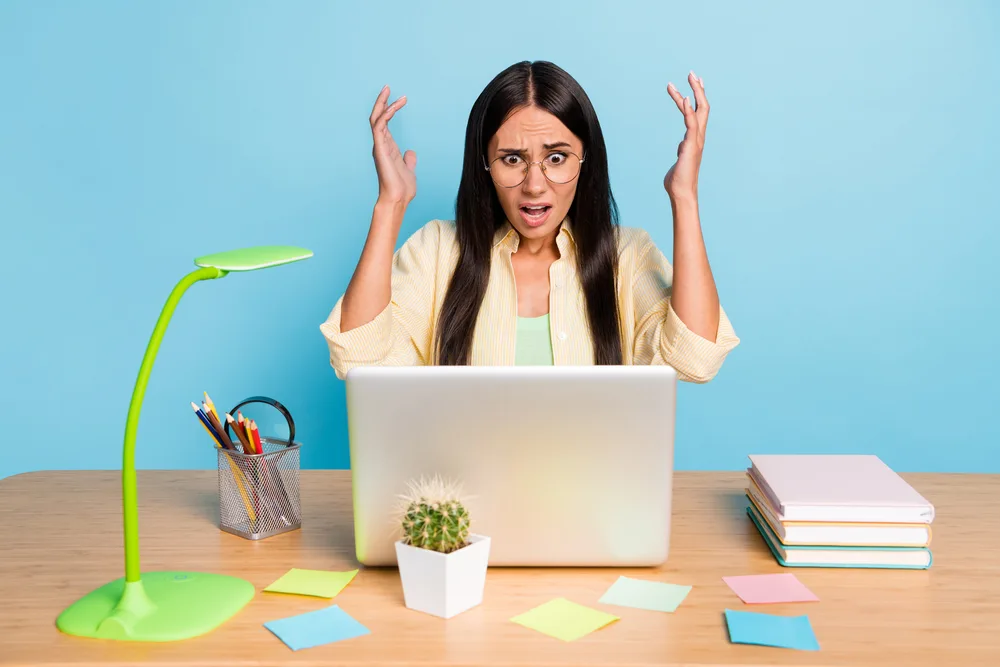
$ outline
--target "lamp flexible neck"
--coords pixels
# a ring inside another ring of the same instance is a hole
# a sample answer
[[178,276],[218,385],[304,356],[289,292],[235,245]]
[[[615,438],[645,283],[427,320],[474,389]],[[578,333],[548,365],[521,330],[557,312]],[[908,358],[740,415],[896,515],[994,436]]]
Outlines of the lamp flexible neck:
[[138,518],[135,461],[135,441],[141,407],[149,377],[161,342],[171,317],[179,301],[187,289],[198,281],[223,277],[227,272],[214,267],[203,267],[191,272],[182,278],[173,289],[161,311],[146,349],[134,388],[127,416],[124,441],[122,472],[123,510],[126,582],[134,582],[140,580],[140,571],[138,537]]

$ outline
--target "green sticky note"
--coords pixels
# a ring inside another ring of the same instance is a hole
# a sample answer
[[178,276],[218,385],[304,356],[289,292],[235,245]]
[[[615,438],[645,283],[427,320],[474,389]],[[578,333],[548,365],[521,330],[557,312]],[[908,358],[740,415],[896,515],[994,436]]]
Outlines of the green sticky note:
[[328,598],[333,598],[347,586],[358,572],[357,569],[344,572],[327,571],[292,568],[288,572],[264,589],[264,591],[294,594]]
[[563,598],[557,598],[510,619],[513,622],[564,641],[573,641],[620,619],[617,616],[583,606]]
[[674,612],[693,587],[685,585],[678,585],[664,582],[636,579],[620,576],[598,601],[602,603],[620,606],[624,606],[656,611]]

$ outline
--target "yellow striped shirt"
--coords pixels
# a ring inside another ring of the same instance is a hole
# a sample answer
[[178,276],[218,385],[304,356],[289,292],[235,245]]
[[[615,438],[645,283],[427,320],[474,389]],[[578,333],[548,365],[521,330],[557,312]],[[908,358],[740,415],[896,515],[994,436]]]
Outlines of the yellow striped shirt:
[[[340,329],[343,294],[320,329],[329,345],[330,363],[338,378],[343,379],[352,367],[370,365],[425,365],[435,363],[431,357],[438,318],[459,253],[454,221],[433,220],[417,230],[393,255],[390,302],[372,321],[344,333]],[[625,365],[667,364],[673,367],[681,380],[700,383],[710,381],[718,372],[726,356],[740,342],[722,306],[716,341],[710,341],[689,330],[671,307],[672,266],[643,229],[620,227],[618,295],[623,358]],[[489,281],[475,329],[471,355],[472,365],[513,365],[515,361],[517,320],[517,293],[510,255],[516,251],[521,237],[508,222],[496,233]],[[556,236],[560,256],[550,268],[550,332],[555,365],[592,365],[594,360],[584,295],[576,273],[572,227],[567,219]]]

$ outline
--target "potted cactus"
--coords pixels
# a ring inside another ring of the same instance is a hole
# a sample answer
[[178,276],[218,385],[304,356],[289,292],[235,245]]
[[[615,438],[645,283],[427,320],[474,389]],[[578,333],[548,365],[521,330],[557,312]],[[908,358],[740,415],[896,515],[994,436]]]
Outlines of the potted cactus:
[[458,487],[437,477],[409,482],[408,493],[401,496],[399,523],[403,536],[394,543],[404,595],[405,605],[409,608],[444,618],[449,618],[482,603],[490,545],[490,537],[471,533],[469,514]]

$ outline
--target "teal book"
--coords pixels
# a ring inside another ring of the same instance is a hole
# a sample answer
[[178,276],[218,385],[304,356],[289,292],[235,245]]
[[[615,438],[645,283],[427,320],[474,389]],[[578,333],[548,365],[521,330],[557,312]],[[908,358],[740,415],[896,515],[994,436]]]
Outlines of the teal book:
[[925,547],[832,546],[816,545],[784,545],[750,501],[746,509],[749,516],[779,564],[786,567],[865,568],[928,569],[932,561],[931,551]]

